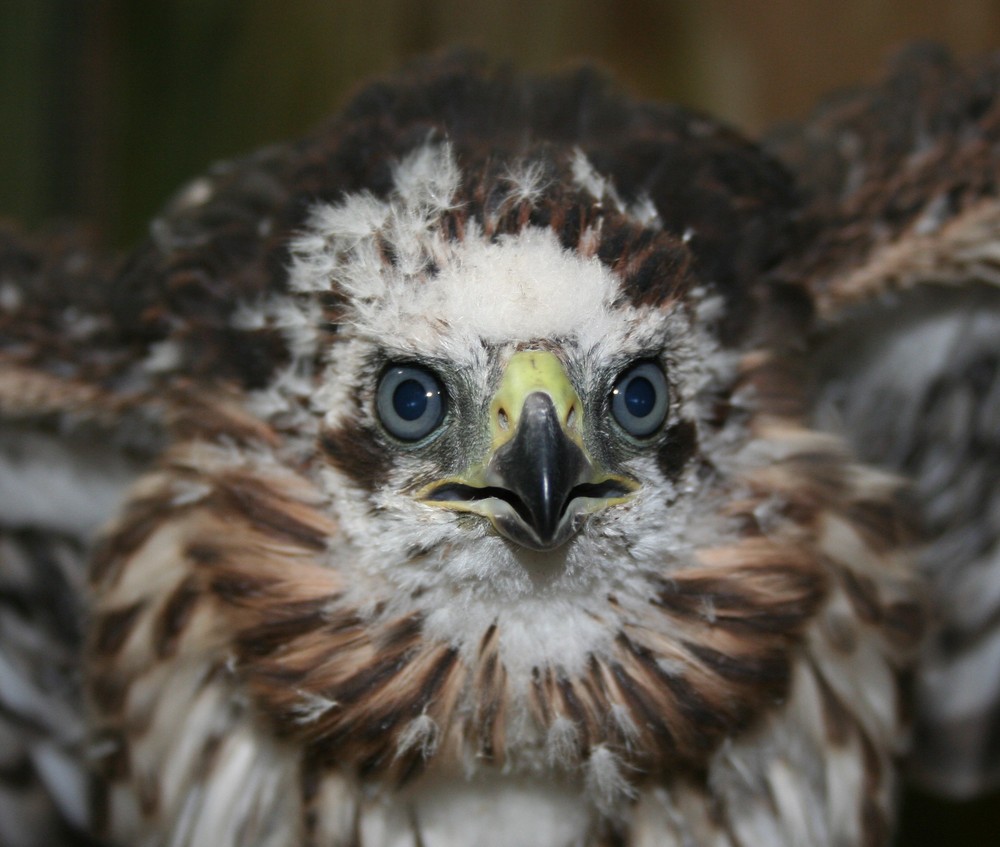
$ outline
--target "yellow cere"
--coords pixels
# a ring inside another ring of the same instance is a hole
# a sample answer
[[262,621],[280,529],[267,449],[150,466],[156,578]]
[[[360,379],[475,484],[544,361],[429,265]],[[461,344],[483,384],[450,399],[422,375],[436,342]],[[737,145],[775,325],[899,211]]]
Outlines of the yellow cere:
[[582,404],[566,373],[560,360],[551,352],[535,350],[525,350],[514,354],[509,361],[499,388],[491,404],[491,432],[494,451],[514,435],[526,397],[535,392],[543,392],[552,399],[561,425],[566,435],[582,448]]

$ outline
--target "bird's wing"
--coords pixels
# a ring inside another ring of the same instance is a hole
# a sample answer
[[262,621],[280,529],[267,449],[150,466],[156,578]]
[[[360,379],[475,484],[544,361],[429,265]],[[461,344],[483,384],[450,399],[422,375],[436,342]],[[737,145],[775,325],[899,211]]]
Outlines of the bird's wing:
[[807,251],[780,272],[808,286],[816,307],[815,423],[843,434],[864,460],[902,473],[913,479],[917,513],[927,541],[921,560],[930,582],[935,625],[916,679],[915,775],[924,785],[960,798],[1000,785],[1000,197],[1000,54],[969,64],[956,63],[939,50],[923,47],[903,54],[882,84],[848,93],[826,104],[810,120],[771,139],[771,147],[797,175],[808,194]]
[[142,422],[133,393],[123,383],[129,353],[112,330],[103,305],[114,269],[74,232],[59,232],[32,238],[8,227],[0,227],[0,845],[86,845],[86,746],[79,672],[86,554],[99,527],[111,516],[125,489],[153,449],[155,424]]
[[86,761],[102,754],[85,735],[80,658],[85,629],[86,563],[101,543],[101,530],[116,516],[132,484],[174,440],[237,430],[256,434],[260,425],[248,414],[231,412],[227,399],[265,384],[290,358],[268,302],[271,293],[283,289],[288,258],[282,245],[322,190],[313,184],[327,169],[309,158],[322,159],[322,138],[298,156],[279,147],[219,166],[183,188],[151,224],[146,238],[121,261],[105,257],[80,230],[66,229],[33,236],[0,222],[0,846],[53,847],[87,844]]

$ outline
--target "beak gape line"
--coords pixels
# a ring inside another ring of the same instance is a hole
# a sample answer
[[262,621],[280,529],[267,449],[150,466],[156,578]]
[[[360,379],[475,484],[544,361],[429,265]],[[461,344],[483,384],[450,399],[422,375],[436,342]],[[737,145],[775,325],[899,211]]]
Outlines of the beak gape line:
[[438,481],[424,489],[419,498],[428,504],[458,511],[477,513],[489,519],[498,532],[512,542],[539,551],[555,549],[567,541],[581,525],[583,516],[629,499],[638,486],[634,480],[602,472],[589,457],[582,441],[582,405],[557,356],[545,351],[523,351],[512,356],[490,408],[492,444],[486,459],[458,476]]

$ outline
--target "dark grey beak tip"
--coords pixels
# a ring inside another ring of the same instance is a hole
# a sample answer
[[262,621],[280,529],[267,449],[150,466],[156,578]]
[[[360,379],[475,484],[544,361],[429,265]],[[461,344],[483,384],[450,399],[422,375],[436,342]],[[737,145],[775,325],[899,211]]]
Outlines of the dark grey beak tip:
[[541,536],[533,526],[515,517],[504,520],[498,520],[497,525],[503,535],[511,541],[522,547],[539,552],[546,552],[556,549],[564,544],[573,534],[572,528],[559,528],[546,537]]

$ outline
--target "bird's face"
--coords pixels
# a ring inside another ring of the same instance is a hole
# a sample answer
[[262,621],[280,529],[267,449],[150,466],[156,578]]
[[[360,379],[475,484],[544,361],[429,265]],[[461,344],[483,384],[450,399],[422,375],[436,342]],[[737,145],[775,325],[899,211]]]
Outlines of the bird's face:
[[[503,364],[500,383],[486,406],[486,415],[474,414],[468,444],[481,441],[484,418],[488,435],[487,449],[460,472],[429,483],[414,493],[419,502],[486,517],[500,535],[517,545],[541,552],[557,549],[574,535],[585,515],[626,501],[638,485],[633,478],[607,471],[584,442],[584,405],[556,352],[531,348],[512,353]],[[434,372],[420,364],[391,366],[378,383],[376,406],[380,423],[390,435],[410,442],[428,436],[444,424],[447,392]],[[637,375],[616,391],[628,397],[640,414],[631,414],[636,421],[656,417],[661,424],[668,408],[665,379],[655,366],[648,366],[649,377]],[[630,408],[620,401],[617,415],[624,419]]]
[[340,566],[358,571],[357,584],[377,597],[391,584],[394,598],[429,606],[439,617],[457,606],[482,605],[484,620],[509,608],[572,609],[593,616],[608,594],[649,593],[642,585],[650,572],[662,575],[674,560],[685,560],[702,533],[717,533],[715,510],[699,492],[699,431],[722,383],[730,379],[734,362],[695,324],[703,305],[693,296],[636,304],[623,289],[622,277],[599,258],[600,227],[580,236],[578,249],[566,249],[551,227],[526,225],[514,232],[490,235],[481,221],[466,217],[460,234],[445,224],[457,178],[447,147],[422,150],[396,169],[397,192],[385,202],[358,196],[316,213],[312,231],[297,243],[294,283],[300,291],[326,293],[336,280],[338,328],[329,345],[321,389],[311,402],[322,413],[323,481],[351,547]]

